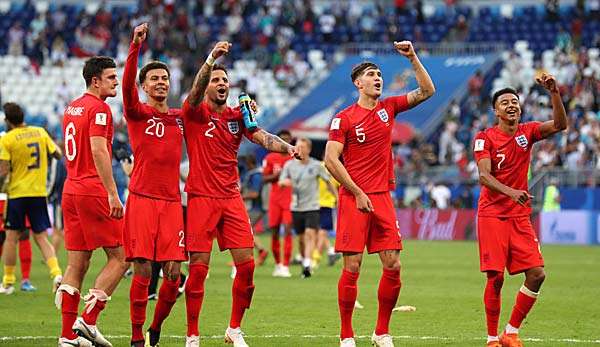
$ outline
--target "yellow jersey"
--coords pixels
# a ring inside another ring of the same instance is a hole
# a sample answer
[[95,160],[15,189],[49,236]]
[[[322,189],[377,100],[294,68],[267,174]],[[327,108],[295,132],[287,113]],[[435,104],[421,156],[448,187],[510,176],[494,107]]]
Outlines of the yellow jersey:
[[[326,181],[319,176],[319,201],[320,207],[336,208],[337,203],[336,198],[329,190]],[[330,174],[330,181],[336,189],[340,186],[339,182]],[[321,164],[324,166],[324,163]]]
[[0,140],[0,160],[8,161],[10,165],[10,175],[7,192],[9,199],[24,197],[47,197],[46,181],[47,183],[48,155],[57,151],[56,147],[46,130],[40,127],[32,126],[24,126],[12,129],[5,134]]

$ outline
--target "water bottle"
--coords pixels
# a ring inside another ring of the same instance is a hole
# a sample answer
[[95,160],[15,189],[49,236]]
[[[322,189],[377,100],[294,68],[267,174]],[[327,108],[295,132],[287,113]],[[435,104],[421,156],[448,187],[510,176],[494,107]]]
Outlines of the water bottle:
[[242,92],[239,96],[238,101],[239,99],[239,104],[243,117],[244,124],[247,129],[251,131],[255,130],[258,126],[256,119],[256,115],[253,109],[250,104],[251,103],[251,99],[248,94]]

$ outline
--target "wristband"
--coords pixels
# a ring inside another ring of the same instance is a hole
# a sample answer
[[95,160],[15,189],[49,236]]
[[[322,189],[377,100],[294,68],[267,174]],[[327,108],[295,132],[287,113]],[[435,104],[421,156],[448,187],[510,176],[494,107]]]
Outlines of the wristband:
[[214,66],[216,60],[217,59],[213,58],[212,54],[209,54],[209,55],[206,60],[205,63],[210,66]]

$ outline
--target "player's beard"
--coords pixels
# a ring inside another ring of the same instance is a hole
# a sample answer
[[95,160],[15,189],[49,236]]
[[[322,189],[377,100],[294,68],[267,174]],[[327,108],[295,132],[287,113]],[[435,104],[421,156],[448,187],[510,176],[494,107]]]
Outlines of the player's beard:
[[227,101],[227,98],[221,99],[217,97],[216,96],[213,100],[213,101],[216,105],[220,106],[224,105]]

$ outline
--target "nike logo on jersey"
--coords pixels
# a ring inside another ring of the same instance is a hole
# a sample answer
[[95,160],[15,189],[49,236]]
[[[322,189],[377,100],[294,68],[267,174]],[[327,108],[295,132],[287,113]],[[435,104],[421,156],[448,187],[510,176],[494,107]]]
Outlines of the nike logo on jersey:
[[221,119],[211,116],[210,115],[210,119],[214,121],[217,121]]
[[154,117],[154,115],[152,118],[153,120],[157,120],[158,121],[163,119],[159,117]]

